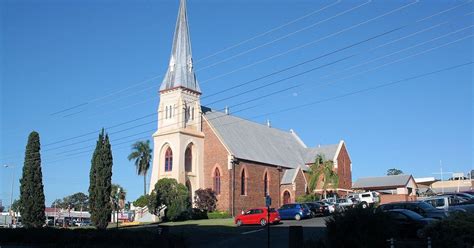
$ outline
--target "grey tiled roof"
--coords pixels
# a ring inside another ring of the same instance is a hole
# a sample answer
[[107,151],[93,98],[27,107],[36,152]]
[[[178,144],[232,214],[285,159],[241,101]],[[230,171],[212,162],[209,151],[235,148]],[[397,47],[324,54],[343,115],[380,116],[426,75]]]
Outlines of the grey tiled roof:
[[302,145],[292,133],[273,128],[220,112],[215,111],[211,111],[207,108],[203,108],[204,115],[210,123],[226,146],[235,157],[242,159],[269,164],[290,168],[296,168],[299,166],[304,166],[304,155],[305,149]]
[[354,181],[353,187],[354,189],[373,188],[385,188],[397,186],[406,185],[410,179],[411,175],[393,175],[393,176],[371,177],[363,178],[359,178],[355,183]]
[[186,0],[181,0],[180,3],[178,16],[174,36],[172,49],[169,66],[160,88],[160,91],[179,87],[183,87],[200,93],[200,89],[194,72],[192,57],[191,44],[188,25],[186,9]]
[[333,160],[339,146],[339,144],[332,144],[330,145],[323,145],[319,147],[311,148],[307,148],[305,155],[305,163],[314,163],[316,156],[319,154],[323,155],[326,160]]
[[294,179],[295,175],[298,171],[298,169],[289,169],[285,171],[281,180],[281,184],[291,184],[293,181],[293,177]]

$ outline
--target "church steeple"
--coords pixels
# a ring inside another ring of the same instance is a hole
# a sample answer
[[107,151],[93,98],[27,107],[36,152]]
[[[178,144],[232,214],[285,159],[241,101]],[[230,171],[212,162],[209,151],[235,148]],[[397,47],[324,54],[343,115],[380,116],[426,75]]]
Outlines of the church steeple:
[[179,11],[174,36],[172,50],[168,69],[160,88],[160,91],[181,87],[200,93],[200,89],[194,72],[192,57],[191,44],[188,25],[186,9],[186,0],[180,0]]

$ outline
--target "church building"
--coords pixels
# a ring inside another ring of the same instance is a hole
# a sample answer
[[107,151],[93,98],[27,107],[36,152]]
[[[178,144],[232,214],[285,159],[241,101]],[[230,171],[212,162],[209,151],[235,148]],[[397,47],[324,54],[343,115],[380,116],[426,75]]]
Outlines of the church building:
[[321,154],[334,162],[334,169],[339,177],[339,184],[334,191],[342,195],[350,191],[352,184],[352,164],[345,144],[342,140],[334,144],[308,148],[293,130],[285,131],[263,124],[257,123],[234,116],[227,111],[221,112],[200,105],[200,97],[202,93],[194,72],[185,0],[181,0],[179,10],[168,69],[160,88],[160,102],[158,108],[158,121],[157,130],[154,134],[153,164],[150,185],[150,192],[158,180],[164,178],[175,178],[178,182],[187,186],[193,196],[196,189],[212,188],[216,193],[218,201],[217,205],[219,210],[235,214],[244,209],[265,206],[265,195],[272,197],[272,207],[277,208],[285,203],[295,202],[296,197],[308,193],[308,172],[317,155]]

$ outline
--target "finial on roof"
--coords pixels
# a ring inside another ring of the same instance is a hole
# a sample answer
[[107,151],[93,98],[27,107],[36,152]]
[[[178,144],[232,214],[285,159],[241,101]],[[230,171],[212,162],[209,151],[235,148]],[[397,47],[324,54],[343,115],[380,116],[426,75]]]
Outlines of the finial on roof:
[[266,123],[269,128],[271,128],[271,123],[269,119],[268,118]]
[[183,87],[191,90],[200,93],[200,89],[194,72],[190,37],[189,32],[186,8],[186,0],[180,0],[179,10],[176,25],[173,42],[171,55],[168,69],[161,85],[160,91],[179,87]]

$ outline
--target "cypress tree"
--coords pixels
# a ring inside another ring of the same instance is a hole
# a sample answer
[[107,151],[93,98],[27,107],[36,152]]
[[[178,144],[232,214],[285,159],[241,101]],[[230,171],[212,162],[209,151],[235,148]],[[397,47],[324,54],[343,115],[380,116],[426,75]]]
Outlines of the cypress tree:
[[22,218],[23,225],[28,228],[33,228],[42,227],[45,223],[46,218],[45,215],[45,199],[42,178],[40,150],[40,141],[38,132],[32,131],[29,136],[26,148],[22,177],[20,180],[20,198],[21,206],[20,210]]
[[102,130],[96,143],[96,148],[95,148],[91,162],[90,176],[89,193],[89,204],[91,216],[91,221],[96,227],[97,225],[96,214],[97,209],[96,205],[96,174],[97,176],[96,170],[96,166],[99,162],[99,156],[102,144],[103,137],[103,133],[104,131]]
[[111,187],[112,167],[113,163],[111,147],[108,135],[104,133],[103,129],[97,142],[96,148],[94,152],[91,164],[89,194],[89,199],[91,214],[91,219],[93,223],[97,228],[102,229],[106,228],[111,215],[112,209],[110,202]]

